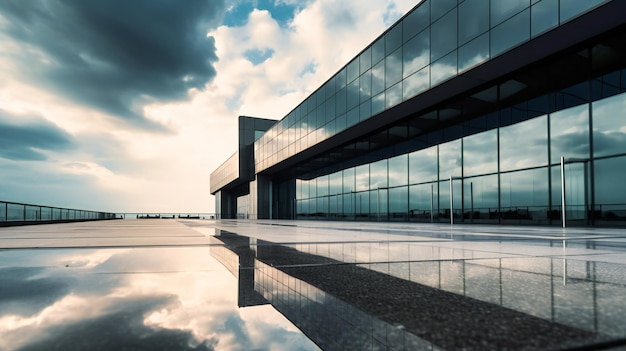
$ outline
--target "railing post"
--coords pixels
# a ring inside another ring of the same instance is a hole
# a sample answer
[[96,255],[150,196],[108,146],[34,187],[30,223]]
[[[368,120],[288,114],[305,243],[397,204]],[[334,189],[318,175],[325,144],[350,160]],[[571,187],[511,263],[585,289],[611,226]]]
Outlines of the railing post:
[[432,224],[434,221],[434,215],[433,210],[434,212],[434,184],[431,183],[431,199],[430,203],[431,205],[430,218]]
[[565,228],[566,226],[566,195],[565,174],[565,160],[564,156],[561,156],[560,160],[561,166],[560,164],[561,172],[561,190],[562,194],[561,198],[562,216],[562,227]]
[[453,215],[454,217],[453,210],[453,189],[452,180],[452,176],[451,174],[449,179],[450,185],[450,218],[451,224],[454,224],[454,220]]

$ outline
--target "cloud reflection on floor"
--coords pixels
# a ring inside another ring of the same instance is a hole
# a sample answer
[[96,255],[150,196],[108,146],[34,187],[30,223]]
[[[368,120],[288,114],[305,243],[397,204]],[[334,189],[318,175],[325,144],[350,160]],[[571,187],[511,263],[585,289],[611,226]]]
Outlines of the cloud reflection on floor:
[[129,348],[140,350],[239,350],[260,349],[283,350],[309,350],[318,348],[270,305],[237,308],[237,279],[211,256],[208,247],[196,248],[146,248],[89,250],[85,249],[33,250],[0,251],[0,350],[103,350]]

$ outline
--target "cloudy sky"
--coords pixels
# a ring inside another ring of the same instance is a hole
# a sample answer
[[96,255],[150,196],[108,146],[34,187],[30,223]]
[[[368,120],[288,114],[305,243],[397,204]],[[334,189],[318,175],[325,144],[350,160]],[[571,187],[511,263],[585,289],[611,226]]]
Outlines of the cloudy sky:
[[214,199],[209,193],[209,174],[237,149],[237,116],[244,115],[280,119],[353,57],[383,31],[419,2],[415,0],[126,0],[89,1],[75,0],[1,0],[0,5],[0,200],[119,212],[214,212]]

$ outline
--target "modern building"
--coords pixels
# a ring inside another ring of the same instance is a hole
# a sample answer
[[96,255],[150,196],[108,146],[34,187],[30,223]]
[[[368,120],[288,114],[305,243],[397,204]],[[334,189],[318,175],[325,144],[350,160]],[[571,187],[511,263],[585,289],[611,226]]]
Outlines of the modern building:
[[253,170],[242,170],[242,164],[250,161],[242,148],[211,175],[211,193],[215,195],[217,212],[223,219],[244,216],[249,218],[449,222],[460,223],[521,223],[551,225],[618,225],[626,223],[626,27],[626,2],[617,0],[423,0],[282,119],[270,127],[247,149],[253,154]]

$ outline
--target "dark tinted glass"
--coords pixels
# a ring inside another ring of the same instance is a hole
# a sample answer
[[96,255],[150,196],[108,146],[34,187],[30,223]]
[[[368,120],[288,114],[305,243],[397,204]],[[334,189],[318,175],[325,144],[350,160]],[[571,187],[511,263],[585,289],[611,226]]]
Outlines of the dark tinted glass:
[[459,5],[459,10],[458,14],[459,18],[459,44],[461,45],[465,43],[488,30],[489,28],[489,0],[467,0]]
[[435,21],[445,14],[457,5],[457,0],[432,0],[431,3],[431,21]]
[[429,1],[424,1],[419,7],[405,17],[403,21],[403,41],[405,42],[412,38],[415,35],[430,25],[430,8]]
[[561,23],[562,23],[592,8],[605,1],[606,0],[585,0],[583,1],[579,0],[560,0],[560,19]]
[[530,10],[525,10],[507,21],[492,29],[491,34],[491,55],[492,57],[505,51],[529,39],[530,35]]
[[531,36],[533,37],[558,25],[559,8],[559,4],[558,0],[543,0],[536,3],[531,7]]
[[402,45],[402,22],[400,22],[385,34],[384,39],[385,37],[385,50],[386,56],[393,52]]
[[431,30],[431,62],[436,60],[453,50],[457,47],[457,11],[455,10],[450,12],[432,25]]
[[394,85],[402,79],[402,49],[400,48],[393,53],[386,57],[385,62],[385,75],[386,73],[385,82],[386,82],[385,86],[388,87]]
[[360,74],[362,74],[371,68],[371,48],[367,48],[359,57],[359,61],[360,71],[359,69]]
[[385,57],[385,46],[384,37],[380,37],[371,47],[371,59],[372,65],[376,64],[377,63]]
[[407,77],[417,71],[429,64],[430,60],[430,34],[429,30],[426,30],[404,44],[402,51],[403,57],[403,77]]
[[474,39],[465,45],[459,48],[459,56],[458,60],[459,70],[460,71],[470,68],[479,64],[489,59],[489,33],[486,33]]
[[508,19],[531,5],[529,0],[491,0],[491,26],[495,26],[504,21]]
[[357,58],[348,64],[347,71],[347,82],[349,83],[356,79],[359,75],[360,74],[359,69],[359,59]]

